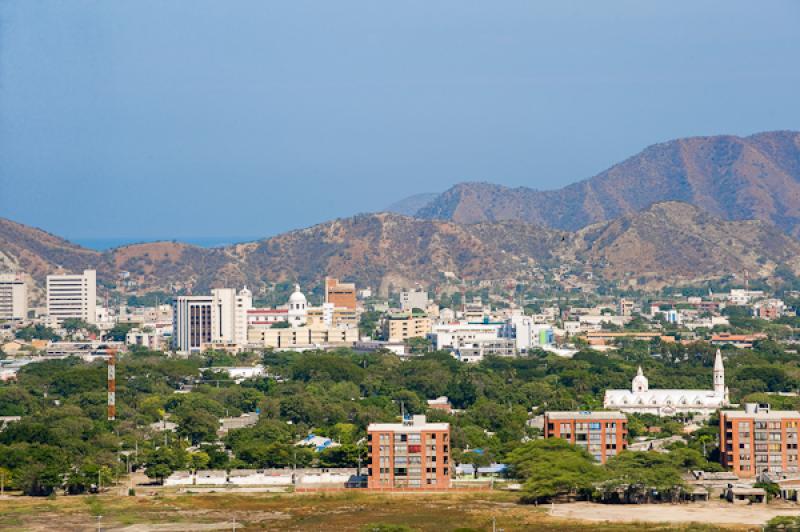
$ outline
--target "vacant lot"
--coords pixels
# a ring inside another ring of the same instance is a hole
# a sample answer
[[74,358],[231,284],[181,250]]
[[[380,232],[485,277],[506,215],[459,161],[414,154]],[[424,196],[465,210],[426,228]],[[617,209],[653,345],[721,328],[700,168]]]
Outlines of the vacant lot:
[[[502,493],[461,494],[375,495],[360,493],[338,493],[334,494],[238,494],[168,495],[152,497],[85,496],[42,499],[15,497],[0,500],[0,529],[27,530],[97,530],[98,524],[105,530],[123,530],[128,532],[230,530],[261,530],[364,531],[372,524],[404,524],[418,531],[452,531],[458,529],[489,531],[495,518],[497,528],[507,532],[525,530],[549,531],[562,530],[590,530],[627,531],[637,524],[654,531],[683,530],[758,529],[757,525],[778,514],[793,512],[754,508],[736,508],[736,515],[729,513],[734,508],[713,506],[700,511],[701,506],[602,506],[579,504],[537,508],[516,503],[516,496]],[[719,525],[722,515],[733,524]],[[660,521],[674,521],[665,525]],[[746,519],[740,516],[758,516]]]

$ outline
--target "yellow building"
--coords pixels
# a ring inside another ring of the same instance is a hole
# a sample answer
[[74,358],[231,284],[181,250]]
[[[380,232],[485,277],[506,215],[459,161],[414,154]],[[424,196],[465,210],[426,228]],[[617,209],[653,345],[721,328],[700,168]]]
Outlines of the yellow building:
[[249,343],[279,349],[304,348],[323,346],[352,346],[358,339],[358,328],[352,328],[348,329],[331,327],[298,327],[294,328],[251,328],[249,332]]
[[410,338],[423,337],[431,333],[432,327],[431,319],[425,314],[407,313],[390,315],[385,318],[383,324],[383,337],[390,342],[403,341]]

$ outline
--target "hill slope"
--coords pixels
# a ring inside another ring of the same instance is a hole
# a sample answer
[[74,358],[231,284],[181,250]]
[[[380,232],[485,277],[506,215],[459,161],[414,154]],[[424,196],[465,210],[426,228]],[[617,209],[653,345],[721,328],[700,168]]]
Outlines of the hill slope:
[[668,201],[612,221],[595,224],[576,232],[557,231],[518,221],[466,224],[437,220],[422,220],[389,213],[369,214],[332,221],[259,241],[210,250],[175,242],[160,242],[126,246],[102,253],[84,249],[42,231],[0,219],[0,247],[4,264],[30,273],[41,287],[46,275],[61,266],[70,271],[97,267],[101,281],[113,285],[121,271],[128,271],[140,291],[184,289],[198,293],[214,286],[249,286],[256,290],[272,282],[296,280],[308,285],[329,274],[381,289],[436,282],[448,271],[466,279],[531,278],[533,269],[548,270],[564,265],[593,271],[602,278],[630,283],[643,281],[651,286],[714,278],[748,270],[753,277],[772,275],[779,264],[800,273],[800,243],[769,224],[758,221],[722,221],[689,204]]
[[698,206],[721,218],[731,220],[757,219],[770,222],[792,235],[800,237],[800,132],[778,131],[757,134],[749,137],[721,136],[686,138],[655,145],[593,177],[558,190],[540,191],[523,187],[511,188],[483,183],[463,183],[450,188],[417,212],[417,216],[430,219],[446,219],[461,223],[514,219],[566,230],[576,230],[596,222],[611,220],[661,201],[682,201]]

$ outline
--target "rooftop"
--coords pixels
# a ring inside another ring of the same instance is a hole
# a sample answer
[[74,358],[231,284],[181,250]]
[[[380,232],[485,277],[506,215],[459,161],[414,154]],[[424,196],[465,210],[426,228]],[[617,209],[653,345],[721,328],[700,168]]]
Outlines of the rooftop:
[[367,431],[370,432],[417,432],[422,430],[427,431],[449,431],[450,427],[450,423],[428,423],[425,415],[414,415],[411,419],[401,423],[373,423],[368,426]]
[[553,420],[581,419],[592,420],[627,420],[627,416],[625,414],[618,411],[557,411],[555,412],[546,412],[545,415],[548,419]]

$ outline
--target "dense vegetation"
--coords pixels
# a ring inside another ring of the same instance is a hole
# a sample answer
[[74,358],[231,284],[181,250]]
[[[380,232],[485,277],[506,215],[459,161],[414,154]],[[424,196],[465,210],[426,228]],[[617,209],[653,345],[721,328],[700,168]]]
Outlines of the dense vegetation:
[[[405,362],[388,353],[359,354],[351,351],[230,355],[218,352],[182,359],[140,350],[120,357],[117,368],[117,421],[106,421],[106,369],[104,363],[87,364],[72,359],[34,363],[23,368],[16,383],[0,384],[0,415],[23,416],[0,433],[0,464],[12,485],[31,494],[47,494],[61,486],[65,477],[69,491],[78,494],[99,480],[105,484],[129,466],[142,468],[154,479],[162,479],[174,470],[189,468],[281,467],[291,465],[355,466],[366,457],[362,442],[368,423],[397,420],[401,412],[426,413],[427,400],[446,394],[458,412],[427,411],[429,419],[451,422],[454,461],[509,461],[524,471],[524,458],[539,431],[526,424],[531,415],[548,410],[599,409],[606,388],[627,388],[638,365],[643,365],[652,387],[710,388],[714,350],[705,344],[681,345],[631,343],[608,355],[585,350],[569,360],[542,352],[515,359],[490,358],[477,365],[463,365],[446,353],[432,352]],[[796,397],[765,396],[764,393],[794,390],[800,374],[797,356],[768,341],[751,351],[725,350],[727,379],[734,402],[748,396],[796,407]],[[262,362],[270,375],[235,383],[205,367]],[[695,465],[716,454],[714,424],[695,433],[688,444],[694,454],[687,460]],[[666,435],[682,430],[677,421],[639,416],[630,420],[631,437],[645,435],[647,426],[658,425]],[[258,424],[218,437],[219,418],[260,411]],[[317,453],[293,444],[311,432],[333,438],[343,446]],[[620,457],[599,473],[604,480],[634,459]],[[165,421],[177,424],[175,433],[156,430]],[[530,496],[538,499],[549,493],[532,491]],[[483,448],[482,455],[464,451]]]

